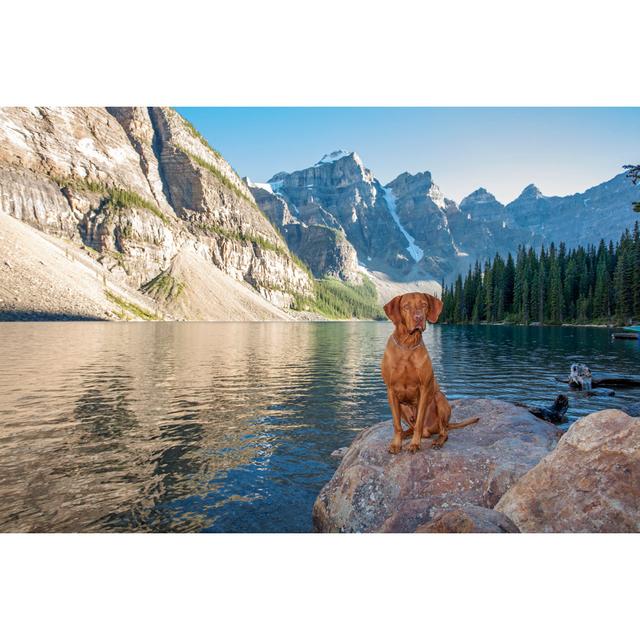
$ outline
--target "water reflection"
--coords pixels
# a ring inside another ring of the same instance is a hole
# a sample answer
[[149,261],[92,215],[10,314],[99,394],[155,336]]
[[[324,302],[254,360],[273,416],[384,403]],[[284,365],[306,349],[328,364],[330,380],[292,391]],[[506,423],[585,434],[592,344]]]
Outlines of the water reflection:
[[[0,531],[308,531],[311,506],[320,487],[331,475],[337,463],[330,451],[351,442],[354,432],[388,416],[385,391],[379,373],[379,363],[390,326],[386,323],[226,323],[198,324],[21,323],[0,325]],[[607,330],[575,328],[467,327],[430,327],[425,337],[441,385],[451,397],[487,396],[532,402],[550,401],[562,388],[555,380],[575,359],[589,363],[597,373],[626,375],[638,373],[638,342],[611,343]],[[571,418],[608,406],[621,406],[639,397],[629,390],[612,398],[571,396]]]

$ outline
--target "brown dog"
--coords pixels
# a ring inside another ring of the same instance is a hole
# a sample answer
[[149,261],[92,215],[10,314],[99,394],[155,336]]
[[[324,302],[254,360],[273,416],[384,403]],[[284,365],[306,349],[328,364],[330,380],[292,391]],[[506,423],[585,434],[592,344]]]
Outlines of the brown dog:
[[[432,447],[441,448],[448,438],[448,430],[465,427],[478,421],[477,417],[457,423],[450,423],[451,407],[436,382],[430,357],[422,338],[422,333],[426,327],[426,320],[435,324],[442,310],[443,302],[431,295],[417,292],[397,296],[384,306],[385,313],[395,325],[394,333],[389,338],[382,361],[382,377],[387,387],[388,399],[393,418],[394,436],[388,451],[393,454],[400,452],[403,438],[412,437],[409,450],[413,453],[420,449],[421,437],[438,436]],[[402,431],[402,419],[409,425],[408,431]]]

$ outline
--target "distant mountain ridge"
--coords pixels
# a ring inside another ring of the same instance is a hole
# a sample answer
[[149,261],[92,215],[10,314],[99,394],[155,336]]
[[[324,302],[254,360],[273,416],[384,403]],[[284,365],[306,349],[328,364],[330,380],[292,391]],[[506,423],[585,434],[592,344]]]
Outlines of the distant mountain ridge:
[[[545,196],[534,183],[526,186],[518,197],[506,205],[502,204],[483,186],[457,203],[443,194],[428,171],[412,174],[405,172],[383,186],[355,152],[339,150],[324,155],[319,162],[303,170],[277,173],[264,185],[250,185],[251,191],[261,207],[271,208],[273,200],[279,200],[292,214],[303,235],[312,233],[309,229],[320,227],[333,230],[334,236],[327,234],[323,241],[327,254],[337,254],[331,238],[339,238],[342,255],[349,255],[348,261],[322,260],[322,247],[316,243],[313,256],[300,243],[288,245],[310,264],[315,276],[334,275],[348,279],[364,269],[383,272],[400,281],[425,278],[450,279],[474,263],[516,250],[519,245],[535,247],[563,242],[569,247],[618,239],[623,230],[631,227],[637,218],[630,204],[640,196],[640,186],[635,186],[622,173],[581,193],[565,196]],[[291,238],[282,221],[272,220],[283,232],[285,238]]]

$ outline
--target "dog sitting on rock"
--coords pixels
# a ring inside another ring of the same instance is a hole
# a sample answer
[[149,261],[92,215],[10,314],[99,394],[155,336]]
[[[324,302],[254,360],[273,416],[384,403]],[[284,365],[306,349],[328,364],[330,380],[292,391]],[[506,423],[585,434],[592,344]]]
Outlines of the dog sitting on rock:
[[[438,436],[432,444],[433,449],[442,447],[448,438],[448,430],[465,427],[478,421],[478,416],[456,423],[450,423],[451,407],[436,381],[430,357],[422,338],[427,321],[435,324],[442,310],[443,302],[431,295],[417,292],[397,296],[384,306],[384,311],[396,327],[388,340],[382,361],[382,376],[387,388],[388,399],[392,414],[394,434],[389,449],[389,453],[396,454],[402,450],[402,440],[411,437],[409,451],[414,453],[420,449],[422,437]],[[403,432],[402,419],[408,424],[409,429]]]

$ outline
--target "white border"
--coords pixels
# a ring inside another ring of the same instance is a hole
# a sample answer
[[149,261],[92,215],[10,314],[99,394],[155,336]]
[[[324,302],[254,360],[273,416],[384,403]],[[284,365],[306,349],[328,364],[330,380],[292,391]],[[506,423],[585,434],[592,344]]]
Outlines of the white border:
[[0,588],[3,636],[7,638],[193,638],[199,636],[229,638],[403,638],[410,632],[437,638],[625,638],[637,630],[638,536],[628,535],[416,535],[239,535],[99,535],[3,535],[3,575]]
[[293,0],[215,2],[111,0],[107,3],[34,0],[3,5],[0,56],[2,63],[1,104],[97,105],[106,104],[169,104],[177,106],[252,105],[468,105],[595,106],[640,104],[640,89],[637,79],[637,46],[640,5],[636,0],[613,0],[606,3],[589,0],[455,0],[436,2],[397,0],[326,0],[306,4]]

